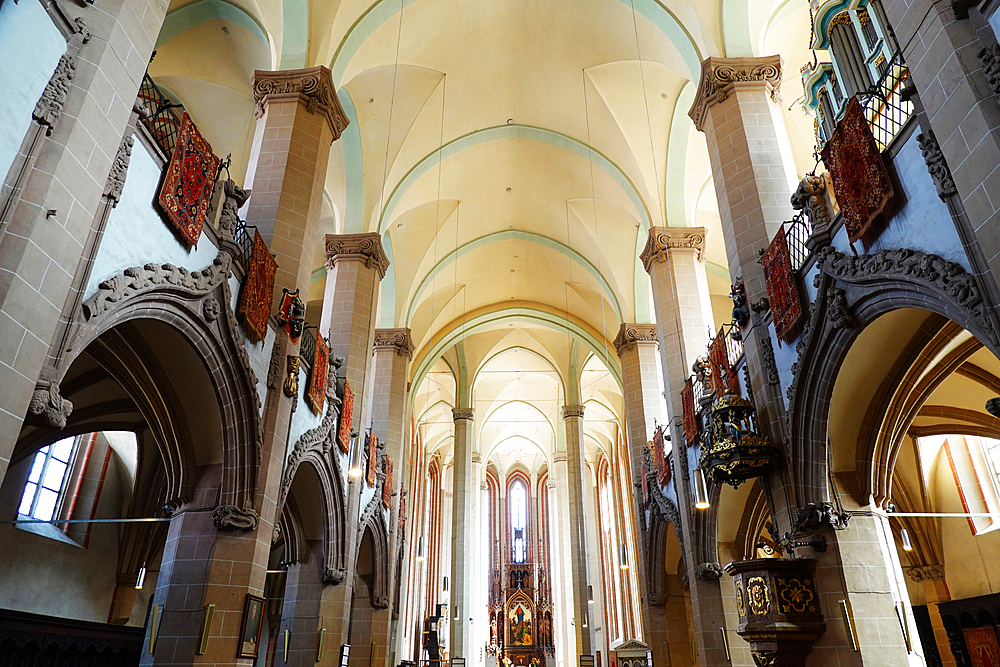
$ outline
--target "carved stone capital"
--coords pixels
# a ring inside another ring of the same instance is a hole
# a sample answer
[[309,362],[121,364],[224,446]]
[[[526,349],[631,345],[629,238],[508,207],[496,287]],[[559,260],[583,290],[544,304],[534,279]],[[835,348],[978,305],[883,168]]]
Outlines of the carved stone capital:
[[234,505],[221,505],[213,511],[212,517],[213,523],[218,530],[240,530],[246,532],[253,530],[257,527],[259,517],[255,510],[251,508],[240,508]]
[[723,571],[721,564],[717,563],[710,563],[706,562],[695,566],[694,571],[695,577],[698,579],[708,581],[718,580],[722,577]]
[[253,95],[256,106],[254,116],[259,119],[263,116],[267,102],[274,100],[297,100],[303,103],[309,113],[320,113],[324,115],[331,129],[333,141],[338,140],[349,121],[338,99],[329,69],[322,65],[310,68],[294,70],[276,71],[255,70],[253,78]]
[[634,350],[637,344],[658,344],[658,337],[656,325],[652,324],[623,323],[620,327],[619,331],[613,342],[615,348],[618,356],[620,357],[625,353]]
[[919,566],[907,568],[903,571],[915,582],[921,582],[926,581],[941,580],[945,578],[945,572],[943,566],[932,564],[931,565]]
[[651,227],[649,233],[646,244],[640,256],[644,267],[648,273],[651,269],[653,262],[663,262],[667,260],[669,250],[692,250],[696,252],[699,261],[704,261],[706,231],[705,227]]
[[29,403],[27,415],[25,420],[31,424],[38,426],[62,429],[66,427],[67,421],[73,410],[73,403],[61,396],[59,383],[54,381],[42,380],[36,385]]
[[376,329],[374,333],[374,349],[394,349],[397,354],[404,356],[408,359],[412,358],[412,354],[414,347],[411,335],[411,330],[408,328],[395,328],[391,329]]
[[584,418],[585,405],[567,405],[562,407],[562,415],[564,419],[569,418]]
[[321,575],[321,580],[324,584],[339,585],[346,577],[346,570],[337,568],[325,567]]
[[473,421],[475,417],[475,412],[474,408],[452,408],[453,419],[454,421],[463,420]]
[[325,239],[325,248],[327,260],[327,269],[331,270],[337,262],[346,259],[353,259],[365,261],[367,267],[374,266],[378,271],[380,280],[384,277],[390,263],[383,249],[380,235],[374,231],[369,233],[347,234],[336,235],[328,234]]
[[762,86],[775,102],[780,102],[780,87],[782,72],[782,60],[779,55],[754,58],[727,58],[709,57],[702,62],[701,78],[693,105],[688,114],[699,131],[703,131],[704,121],[711,106],[725,101],[734,89],[745,86]]

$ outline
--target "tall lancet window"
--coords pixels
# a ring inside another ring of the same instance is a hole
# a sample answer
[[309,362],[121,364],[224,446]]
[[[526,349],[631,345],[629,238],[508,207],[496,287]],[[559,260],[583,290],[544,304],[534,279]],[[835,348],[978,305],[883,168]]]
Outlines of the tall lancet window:
[[526,536],[527,514],[527,496],[526,489],[522,481],[516,480],[510,488],[510,517],[512,532],[511,546],[512,550],[512,562],[517,563],[526,563]]

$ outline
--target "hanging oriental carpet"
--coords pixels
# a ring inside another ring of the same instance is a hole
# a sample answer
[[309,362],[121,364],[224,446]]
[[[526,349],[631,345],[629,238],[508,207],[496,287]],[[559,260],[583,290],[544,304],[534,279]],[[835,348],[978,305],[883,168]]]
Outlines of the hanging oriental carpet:
[[803,310],[795,275],[792,269],[784,226],[781,226],[760,260],[764,270],[766,286],[776,333],[779,340],[790,340],[799,333]]
[[669,461],[667,457],[663,427],[661,426],[655,431],[653,440],[654,444],[655,459],[655,463],[657,471],[657,480],[660,486],[666,485],[669,480]]
[[711,365],[713,387],[715,391],[717,401],[724,394],[730,391],[735,391],[725,340],[725,333],[721,329],[712,342],[709,349],[709,361]]
[[345,380],[343,402],[340,418],[340,426],[338,434],[338,442],[341,450],[344,454],[348,454],[350,445],[354,394],[350,387],[349,382]]
[[367,469],[366,482],[369,487],[375,486],[376,478],[378,439],[372,432],[369,436],[367,458]]
[[989,626],[982,628],[963,628],[962,631],[968,651],[972,667],[1000,667],[1000,648],[994,626]]
[[176,142],[158,198],[159,204],[179,233],[189,245],[197,246],[213,191],[220,162],[208,142],[204,139],[186,111],[182,119]]
[[697,440],[698,434],[697,423],[692,379],[688,378],[681,393],[683,410],[683,424],[685,437],[688,443],[693,443]]
[[386,475],[383,487],[382,501],[385,508],[389,510],[390,506],[392,493],[392,480],[393,464],[391,459],[387,455],[386,460]]
[[306,399],[313,413],[318,415],[322,412],[327,388],[329,371],[329,350],[324,338],[317,328],[314,360],[312,365],[308,390],[306,394]]
[[840,206],[850,243],[861,239],[866,250],[873,242],[882,229],[877,223],[893,197],[893,188],[886,168],[861,106],[853,96],[848,103],[845,113],[822,151],[823,160],[830,172],[837,201]]
[[258,231],[255,230],[253,246],[247,268],[247,273],[243,286],[238,306],[237,313],[251,341],[255,343],[262,341],[266,337],[268,321],[270,317],[277,263]]

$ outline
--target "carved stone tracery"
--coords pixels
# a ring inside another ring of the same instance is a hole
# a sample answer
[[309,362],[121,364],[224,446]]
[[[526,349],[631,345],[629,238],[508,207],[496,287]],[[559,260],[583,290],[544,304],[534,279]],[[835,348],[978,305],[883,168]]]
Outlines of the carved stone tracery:
[[46,127],[46,135],[51,135],[55,125],[62,113],[70,88],[70,82],[75,76],[77,64],[76,57],[67,53],[61,57],[53,74],[43,91],[33,111],[33,118],[40,124]]
[[994,44],[984,48],[977,54],[983,65],[984,72],[987,82],[995,95],[1000,95],[1000,44]]

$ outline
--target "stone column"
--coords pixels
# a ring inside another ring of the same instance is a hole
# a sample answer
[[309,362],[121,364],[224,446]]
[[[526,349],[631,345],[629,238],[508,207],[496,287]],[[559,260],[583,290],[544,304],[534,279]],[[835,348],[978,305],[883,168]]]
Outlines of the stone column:
[[49,382],[59,378],[41,378],[49,348],[55,341],[62,307],[71,297],[76,267],[90,260],[85,245],[91,231],[149,59],[168,4],[152,0],[119,0],[107,3],[96,13],[86,5],[53,6],[51,17],[67,39],[67,48],[36,106],[29,132],[35,135],[34,147],[13,190],[0,186],[0,387],[0,477],[2,481],[37,384],[40,398],[49,396]]
[[[644,455],[657,424],[665,424],[667,415],[663,411],[662,393],[664,389],[656,373],[656,365],[660,362],[657,329],[655,324],[622,323],[614,343],[622,367],[630,472],[629,479],[639,485]],[[648,543],[637,513],[643,511],[637,500],[631,514],[636,534],[641,540],[637,553],[635,576],[639,582],[642,600],[641,615],[643,638],[653,652],[654,664],[669,664],[667,624],[663,609],[652,608],[646,583],[648,576]],[[642,491],[632,487],[632,499],[638,498]]]
[[584,627],[583,620],[592,614],[588,600],[588,585],[593,585],[599,591],[598,581],[591,582],[587,541],[588,537],[586,511],[579,511],[586,506],[586,496],[591,486],[588,482],[585,458],[583,421],[584,405],[567,405],[562,408],[566,431],[567,491],[569,514],[570,596],[572,611],[577,655],[593,655],[594,641],[594,626],[592,620]]
[[[790,199],[796,180],[790,157],[787,134],[780,116],[781,57],[777,55],[759,58],[709,58],[704,61],[698,92],[689,114],[698,129],[706,135],[731,276],[743,276],[748,304],[757,304],[767,297],[763,266],[758,262],[760,250],[766,248],[782,223],[791,213]],[[745,355],[761,430],[775,442],[784,442],[783,428],[784,404],[773,362],[773,347],[768,325],[755,315],[743,333]]]
[[[406,459],[407,431],[407,386],[409,365],[413,348],[409,328],[394,329],[376,329],[374,337],[374,383],[372,399],[372,429],[386,445],[386,454],[393,464],[393,482],[394,492],[390,506],[389,565],[390,613],[393,619],[402,611],[395,605],[405,598],[404,577],[397,581],[397,563],[405,546],[399,523],[400,494],[396,490],[402,489],[404,480],[408,479],[409,464]],[[392,653],[402,656],[401,637],[396,620],[392,620],[390,634],[382,638],[372,637],[376,644],[375,665],[389,665]],[[395,592],[400,588],[398,599]]]
[[[378,286],[390,264],[381,246],[381,237],[376,233],[363,234],[327,235],[325,241],[327,279],[319,331],[327,331],[331,357],[344,357],[343,371],[354,395],[354,403],[351,417],[352,435],[362,433],[370,418],[371,402],[365,395],[372,359],[375,308]],[[345,540],[347,558],[347,572],[343,583],[335,587],[328,597],[328,608],[333,617],[329,625],[333,648],[347,642],[353,585],[356,569],[355,556],[359,539],[360,501],[361,489],[364,483],[360,478],[349,478],[347,493],[347,526]]]
[[684,561],[690,586],[695,636],[699,657],[698,664],[707,667],[729,665],[718,629],[724,625],[722,598],[718,575],[721,575],[714,547],[714,524],[710,514],[694,509],[691,472],[696,465],[696,449],[687,447],[681,425],[683,409],[680,394],[694,361],[704,354],[708,329],[712,322],[708,288],[704,268],[705,228],[652,227],[641,258],[651,280],[663,376],[669,415],[676,486],[684,540]]
[[278,71],[254,71],[253,92],[258,120],[246,181],[252,183],[252,195],[246,212],[247,224],[256,226],[277,258],[278,268],[275,280],[275,299],[277,304],[283,288],[308,290],[319,239],[319,221],[331,142],[340,136],[348,121],[336,95],[329,70],[322,66],[307,69]]
[[471,617],[473,598],[473,589],[477,581],[473,571],[475,551],[473,539],[474,513],[474,496],[478,489],[473,462],[473,444],[474,410],[470,408],[454,408],[453,412],[454,424],[454,461],[452,511],[452,531],[449,623],[450,635],[450,654],[452,658],[463,657],[472,662],[476,658],[469,621]]

